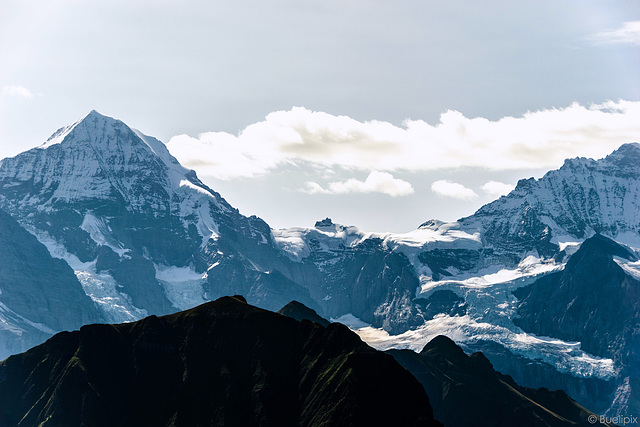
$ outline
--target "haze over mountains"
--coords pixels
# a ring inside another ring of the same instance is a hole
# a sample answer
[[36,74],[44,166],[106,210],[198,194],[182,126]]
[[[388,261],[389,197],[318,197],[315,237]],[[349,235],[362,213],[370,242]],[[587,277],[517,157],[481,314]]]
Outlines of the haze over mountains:
[[93,111],[77,122],[61,129],[41,146],[0,162],[0,214],[3,227],[0,236],[0,325],[2,358],[36,345],[57,331],[76,329],[86,323],[134,321],[151,314],[160,315],[191,308],[225,295],[243,294],[250,304],[275,311],[294,299],[317,311],[319,315],[348,323],[372,346],[383,349],[396,347],[420,350],[436,335],[447,335],[468,351],[482,350],[498,370],[526,386],[560,388],[589,409],[612,416],[640,412],[638,360],[640,261],[640,143],[626,144],[602,160],[575,158],[538,180],[521,180],[513,192],[479,209],[474,215],[450,224],[431,219],[410,234],[368,233],[324,219],[309,228],[273,230],[258,217],[245,217],[172,157],[162,142],[142,134],[119,121]]

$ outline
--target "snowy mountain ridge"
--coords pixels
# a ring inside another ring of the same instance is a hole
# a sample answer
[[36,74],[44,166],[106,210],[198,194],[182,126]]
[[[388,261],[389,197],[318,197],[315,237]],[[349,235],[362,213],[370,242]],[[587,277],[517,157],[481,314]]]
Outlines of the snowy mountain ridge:
[[[118,121],[93,111],[79,121],[61,129],[41,146],[0,162],[0,207],[39,240],[40,247],[68,267],[68,287],[76,287],[75,299],[86,306],[84,318],[96,321],[95,307],[104,321],[119,322],[186,309],[228,294],[243,294],[251,304],[274,310],[296,299],[326,317],[348,322],[365,340],[380,348],[395,346],[417,348],[436,334],[447,334],[469,351],[483,350],[499,369],[512,370],[518,380],[543,378],[554,386],[577,392],[582,401],[603,403],[612,382],[620,386],[621,358],[595,346],[592,353],[585,351],[580,340],[552,337],[533,332],[538,325],[531,319],[526,332],[515,324],[523,304],[513,293],[541,285],[562,272],[587,238],[603,235],[636,249],[640,247],[640,143],[625,144],[603,160],[573,159],[539,179],[521,180],[513,192],[479,209],[474,215],[449,223],[431,219],[412,232],[400,234],[365,232],[355,227],[335,224],[328,218],[317,222],[314,227],[274,230],[258,217],[245,217],[197,178],[195,172],[182,167],[161,142]],[[5,320],[7,344],[12,336],[20,343],[0,348],[0,356],[41,340],[58,327],[39,320],[41,314],[27,304],[18,304],[0,282],[0,323]],[[605,256],[597,260],[615,271],[628,288],[640,274],[636,258],[607,260]],[[31,342],[24,338],[38,325]],[[631,375],[630,389],[640,389]],[[540,302],[530,296],[534,308]]]
[[[122,259],[130,257],[131,251],[144,253],[158,264],[203,270],[207,258],[205,246],[219,237],[219,223],[239,214],[224,199],[200,182],[194,172],[181,166],[161,142],[129,127],[122,122],[93,111],[74,123],[59,130],[43,144],[18,156],[0,161],[1,206],[13,215],[57,257],[63,259],[72,266],[88,294],[103,308],[113,303],[106,311],[109,321],[131,321],[147,314],[147,310],[137,306],[120,289],[110,272],[95,268],[99,247],[108,247]],[[143,228],[160,226],[158,236],[152,236]],[[180,239],[178,245],[169,245],[158,240],[170,240]],[[208,299],[200,297],[193,302],[203,303]],[[203,294],[201,281],[195,287]],[[198,251],[201,256],[193,258]]]
[[582,158],[568,159],[560,169],[549,172],[539,179],[522,179],[512,192],[482,207],[474,214],[454,222],[429,220],[412,232],[400,234],[363,232],[356,227],[333,224],[329,218],[318,222],[314,228],[291,228],[271,231],[275,240],[282,251],[295,261],[308,257],[312,250],[346,247],[352,248],[369,238],[381,239],[389,249],[405,253],[419,272],[421,268],[415,252],[437,250],[470,250],[491,249],[506,256],[490,258],[478,264],[479,269],[489,267],[493,264],[504,265],[505,257],[509,257],[511,266],[517,266],[526,256],[533,255],[549,260],[559,252],[567,250],[574,251],[581,241],[598,233],[635,248],[640,248],[640,144],[636,143],[625,144],[604,159],[598,160]]

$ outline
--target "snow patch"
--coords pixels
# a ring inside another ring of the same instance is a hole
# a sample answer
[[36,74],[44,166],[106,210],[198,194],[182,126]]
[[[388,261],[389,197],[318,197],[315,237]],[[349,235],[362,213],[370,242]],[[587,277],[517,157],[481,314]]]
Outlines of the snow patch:
[[17,335],[21,336],[23,332],[27,332],[23,329],[12,322],[7,318],[13,318],[19,320],[21,324],[26,324],[38,330],[52,335],[58,332],[41,323],[34,322],[20,315],[6,306],[4,303],[0,302],[0,313],[4,313],[0,317],[0,329],[5,330]]
[[107,246],[110,248],[121,257],[128,252],[128,249],[124,249],[122,244],[118,243],[117,245],[111,243],[108,237],[112,232],[112,231],[106,220],[94,216],[91,212],[87,212],[84,217],[81,226],[82,229],[89,233],[91,238],[99,245]]
[[192,267],[180,267],[160,265],[155,264],[156,278],[163,288],[168,299],[175,307],[181,310],[189,309],[208,301],[205,297],[205,293],[203,287],[206,277],[206,273],[197,273]]
[[370,328],[371,325],[354,316],[353,314],[348,313],[337,318],[331,318],[330,321],[336,323],[341,323],[353,330],[358,330],[362,328]]
[[99,273],[95,272],[95,261],[84,263],[74,255],[69,253],[64,246],[46,232],[32,228],[27,228],[49,251],[52,257],[62,259],[73,269],[76,276],[81,284],[85,294],[91,298],[105,315],[107,322],[114,323],[131,322],[148,316],[147,310],[136,308],[127,294],[118,291],[115,279],[106,272]]
[[632,277],[636,280],[640,281],[640,260],[632,262],[622,258],[614,256],[614,261],[623,269],[625,273]]
[[515,332],[504,327],[475,320],[468,315],[452,317],[440,314],[416,330],[411,330],[399,335],[391,335],[382,329],[370,327],[351,327],[363,340],[373,347],[382,351],[394,348],[407,349],[418,351],[422,350],[426,344],[438,335],[445,335],[464,347],[465,344],[472,344],[481,340],[488,340],[496,342],[504,346],[516,354],[534,360],[540,360],[554,366],[559,372],[568,373],[580,377],[596,377],[604,379],[612,378],[617,374],[613,360],[597,357],[580,350],[580,343],[568,342],[557,339],[537,336],[520,331]]
[[52,146],[60,144],[66,137],[79,123],[83,121],[86,116],[82,117],[75,122],[60,129],[53,134],[47,141],[36,148],[39,149],[46,149]]

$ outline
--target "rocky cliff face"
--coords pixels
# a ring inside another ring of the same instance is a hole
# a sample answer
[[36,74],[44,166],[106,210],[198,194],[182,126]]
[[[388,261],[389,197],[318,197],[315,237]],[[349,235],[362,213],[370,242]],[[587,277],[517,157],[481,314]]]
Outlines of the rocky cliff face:
[[622,146],[604,159],[598,160],[582,158],[568,159],[560,169],[548,172],[543,178],[522,180],[510,194],[484,206],[470,217],[460,220],[464,227],[481,227],[484,242],[495,246],[524,252],[534,250],[545,256],[551,256],[558,251],[557,243],[568,240],[582,240],[596,233],[630,243],[638,243],[640,228],[640,143],[629,143]]
[[51,257],[46,247],[33,236],[22,228],[11,216],[0,210],[0,356],[23,351],[41,342],[56,332],[77,329],[83,324],[101,321],[101,315],[92,300],[86,296],[72,269],[62,260]]
[[[601,235],[596,235],[583,243],[578,251],[571,257],[563,271],[548,275],[525,287],[519,289],[514,292],[519,301],[515,323],[523,329],[540,335],[557,337],[562,339],[581,342],[583,348],[595,355],[612,358],[618,367],[621,387],[626,381],[625,394],[627,410],[632,412],[640,410],[637,386],[640,381],[640,282],[631,267],[638,263],[637,253]],[[620,409],[612,408],[614,412]]]
[[[134,321],[150,314],[162,314],[189,308],[224,295],[242,292],[250,303],[276,310],[292,300],[301,301],[322,316],[333,319],[350,314],[373,327],[365,332],[380,342],[414,348],[436,332],[448,334],[468,350],[492,341],[516,356],[540,363],[578,381],[566,388],[580,391],[585,379],[596,379],[582,394],[586,396],[615,378],[617,407],[624,409],[635,377],[616,377],[623,355],[634,338],[619,333],[617,322],[605,320],[606,310],[594,309],[601,319],[600,328],[579,345],[572,340],[582,339],[569,329],[584,315],[580,300],[564,307],[568,313],[560,323],[565,330],[552,341],[540,338],[545,322],[531,313],[526,321],[527,303],[520,304],[513,292],[565,267],[566,262],[584,240],[596,233],[639,248],[640,144],[626,144],[603,160],[574,159],[540,179],[522,180],[513,192],[479,209],[475,214],[451,224],[431,219],[409,234],[369,233],[325,219],[308,228],[273,230],[258,217],[245,217],[199,180],[194,172],[181,167],[160,141],[134,130],[121,122],[93,112],[77,122],[58,131],[42,146],[0,162],[0,206],[48,248],[49,254],[68,263],[85,292],[100,310],[100,318],[110,322]],[[7,352],[21,349],[19,329],[5,332]],[[487,354],[495,362],[513,368],[514,375],[532,375],[521,364],[511,365],[502,356]],[[635,261],[614,259],[627,272],[640,270]],[[25,319],[37,318],[37,310],[22,303]],[[18,310],[21,303],[12,300],[7,312]],[[519,310],[524,331],[513,322]],[[571,288],[556,300],[565,301],[575,289]],[[58,327],[42,323],[51,330],[42,334],[41,340]],[[627,287],[629,301],[638,297]],[[610,353],[603,345],[619,349]],[[621,337],[607,344],[610,336]]]
[[441,425],[434,420],[427,396],[418,382],[391,357],[370,348],[345,326],[336,323],[325,327],[310,321],[300,321],[247,305],[242,297],[225,297],[190,310],[163,317],[152,316],[136,322],[118,325],[91,325],[71,333],[62,333],[26,353],[9,358],[0,364],[0,426],[63,425],[129,426],[150,425],[183,426],[204,425],[280,425],[313,425],[360,426],[383,425],[424,426]]
[[393,253],[373,239],[356,253],[343,253],[340,264],[329,270],[322,267],[322,252],[311,262],[295,263],[278,249],[269,226],[258,217],[245,217],[197,178],[195,172],[184,168],[170,155],[163,143],[132,129],[122,122],[93,111],[79,121],[59,130],[43,145],[14,157],[0,161],[0,205],[48,248],[50,253],[71,265],[85,293],[97,304],[105,320],[114,322],[135,320],[149,314],[164,314],[191,307],[227,294],[243,293],[250,302],[269,309],[277,309],[295,298],[327,316],[338,316],[351,312],[377,325],[396,331],[416,323],[405,309],[418,284],[411,266],[401,254]]

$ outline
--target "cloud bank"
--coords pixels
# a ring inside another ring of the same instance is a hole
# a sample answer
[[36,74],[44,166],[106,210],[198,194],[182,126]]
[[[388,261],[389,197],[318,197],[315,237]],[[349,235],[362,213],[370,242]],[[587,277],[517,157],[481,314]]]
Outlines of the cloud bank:
[[438,195],[442,197],[448,197],[456,199],[465,200],[473,200],[478,198],[478,194],[476,194],[473,190],[468,188],[461,184],[444,180],[440,180],[434,182],[431,186],[431,190]]
[[610,44],[629,44],[640,45],[640,21],[631,21],[623,24],[622,28],[601,32],[594,35],[593,39],[598,42]]
[[391,174],[386,172],[372,171],[364,182],[353,178],[342,182],[338,181],[329,183],[328,188],[324,188],[319,184],[315,182],[307,182],[302,191],[312,194],[337,194],[360,193],[379,193],[386,194],[393,197],[408,195],[414,193],[414,189],[410,183],[401,179],[394,178]]
[[4,86],[1,92],[3,97],[19,98],[24,99],[31,99],[35,96],[27,89],[21,86]]
[[[619,100],[588,106],[575,103],[565,108],[529,112],[519,117],[505,117],[495,121],[484,118],[469,118],[456,111],[448,111],[442,114],[437,124],[433,125],[421,120],[407,120],[401,127],[382,121],[361,122],[348,117],[316,112],[300,107],[271,113],[261,122],[250,125],[237,135],[221,132],[206,132],[196,138],[186,135],[174,136],[168,143],[169,149],[184,165],[195,169],[201,174],[225,180],[265,174],[285,164],[314,165],[325,168],[337,167],[349,170],[389,172],[400,171],[428,171],[451,168],[472,167],[493,170],[535,169],[559,167],[566,158],[581,156],[597,158],[605,156],[623,143],[640,140],[640,102]],[[345,184],[351,188],[358,184]]]
[[513,185],[495,181],[489,181],[480,188],[487,194],[494,197],[498,197],[504,195],[506,195],[516,187]]

